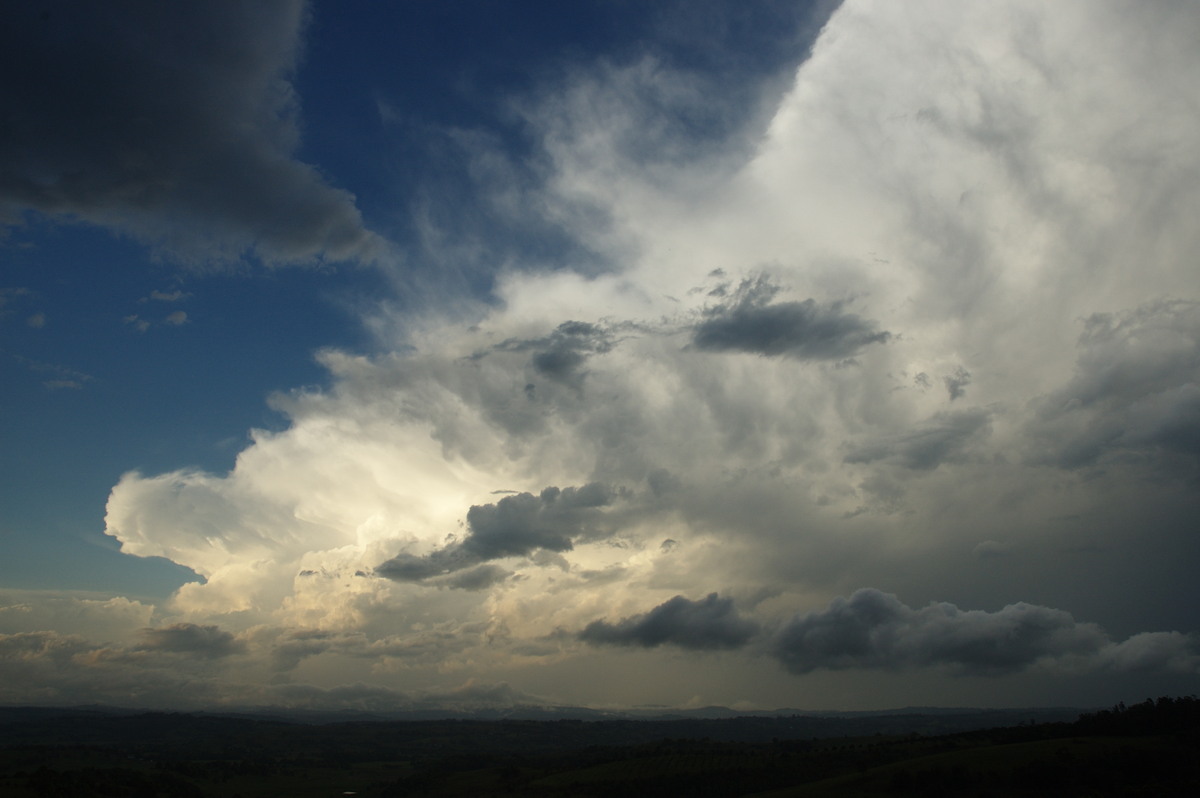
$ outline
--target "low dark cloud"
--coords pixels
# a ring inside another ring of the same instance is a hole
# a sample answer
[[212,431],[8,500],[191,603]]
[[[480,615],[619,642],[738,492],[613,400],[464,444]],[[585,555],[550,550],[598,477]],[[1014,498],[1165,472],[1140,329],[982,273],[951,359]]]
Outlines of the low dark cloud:
[[166,627],[145,629],[142,634],[144,642],[138,649],[187,654],[195,657],[212,658],[220,658],[244,651],[244,646],[231,634],[214,625],[199,625],[188,623],[179,623]]
[[399,581],[424,581],[449,574],[458,574],[454,579],[438,582],[444,586],[468,589],[482,589],[507,578],[508,573],[496,567],[476,567],[487,561],[513,556],[527,556],[539,551],[560,552],[572,550],[575,540],[598,537],[604,534],[602,522],[604,509],[616,498],[617,492],[602,483],[590,483],[579,487],[547,487],[538,495],[523,493],[507,496],[493,504],[472,506],[466,515],[469,533],[464,539],[424,556],[401,554],[375,567],[376,575]]
[[841,302],[822,307],[812,300],[772,303],[780,289],[762,277],[743,281],[731,299],[706,311],[704,320],[694,327],[692,343],[696,348],[709,351],[738,351],[770,356],[787,356],[802,360],[838,360],[852,357],[869,344],[886,342],[892,336],[854,314],[843,312]]
[[1107,667],[1122,671],[1148,671],[1163,670],[1195,674],[1200,671],[1200,641],[1196,636],[1175,632],[1148,632],[1135,635],[1124,641],[1108,648],[1102,654],[1102,660]]
[[460,545],[452,545],[444,549],[440,549],[424,556],[419,556],[403,553],[386,561],[375,568],[375,574],[395,581],[418,582],[451,573],[477,565],[480,559],[463,551]]
[[981,408],[966,411],[938,413],[911,430],[859,445],[846,455],[845,461],[849,463],[868,463],[878,461],[890,461],[913,470],[931,470],[948,461],[953,461],[961,457],[973,442],[987,435],[990,429],[990,412]]
[[587,536],[599,518],[598,509],[610,504],[615,495],[612,489],[602,483],[590,483],[583,486],[566,488],[548,487],[537,496],[525,493],[507,497],[494,504],[471,506],[466,518],[472,533],[462,542],[463,549],[483,559],[526,555],[537,549],[567,551],[572,549],[572,539]]
[[719,598],[718,593],[711,593],[702,600],[692,601],[678,595],[646,613],[631,616],[613,624],[598,620],[591,623],[579,634],[580,639],[588,643],[618,645],[650,648],[668,644],[694,650],[735,649],[742,647],[758,632],[758,626],[751,621],[741,618],[731,598]]
[[774,641],[774,654],[793,674],[822,669],[872,668],[893,670],[925,666],[947,666],[966,674],[997,675],[1021,671],[1042,660],[1074,656],[1093,657],[1112,645],[1098,625],[1078,622],[1066,611],[1022,603],[1012,604],[996,612],[964,611],[950,603],[935,603],[915,611],[893,595],[865,587],[847,598],[836,598],[825,610],[796,616],[781,628]]
[[336,647],[337,639],[333,633],[321,630],[292,630],[271,649],[272,666],[279,671],[290,671],[296,667],[306,658],[318,655]]
[[614,345],[612,334],[607,330],[597,325],[579,321],[567,321],[558,325],[551,334],[538,338],[505,340],[495,348],[500,351],[532,351],[531,364],[538,375],[566,385],[579,388],[585,375],[584,365],[590,356],[610,352]]
[[296,160],[298,104],[291,83],[308,9],[303,0],[266,0],[250,3],[222,0],[182,3],[129,0],[95,3],[32,0],[9,7],[0,30],[0,115],[0,222],[16,223],[24,210],[84,220],[134,235],[186,261],[236,258],[250,249],[269,262],[305,261],[318,257],[345,259],[371,255],[378,239],[365,229],[351,193],[330,186],[315,168]]

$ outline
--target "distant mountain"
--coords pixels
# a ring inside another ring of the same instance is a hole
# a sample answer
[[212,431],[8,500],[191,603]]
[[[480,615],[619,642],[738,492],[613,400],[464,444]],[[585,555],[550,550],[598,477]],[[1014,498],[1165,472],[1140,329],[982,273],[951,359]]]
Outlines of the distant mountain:
[[[269,726],[283,733],[290,727],[300,727],[365,726],[394,729],[414,724],[429,728],[452,721],[458,730],[479,729],[481,734],[494,723],[531,730],[539,724],[562,731],[561,723],[584,724],[572,729],[574,738],[604,742],[645,741],[664,738],[725,740],[746,742],[882,735],[942,735],[980,729],[1075,721],[1085,710],[1066,708],[994,709],[922,708],[850,712],[815,712],[800,710],[746,711],[717,706],[683,710],[653,708],[607,711],[576,707],[523,706],[457,711],[431,709],[389,712],[321,711],[252,707],[192,713],[162,712],[109,707],[0,707],[0,742],[69,742],[75,744],[103,744],[107,741],[144,739],[148,743],[191,736],[232,739],[243,734],[251,735]],[[533,739],[541,733],[527,731]]]

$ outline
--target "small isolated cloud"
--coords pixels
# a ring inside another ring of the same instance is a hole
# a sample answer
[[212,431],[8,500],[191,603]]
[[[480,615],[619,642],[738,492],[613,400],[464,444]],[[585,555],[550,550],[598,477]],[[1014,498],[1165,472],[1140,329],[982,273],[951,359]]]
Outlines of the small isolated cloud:
[[46,318],[44,313],[34,313],[26,319],[26,325],[34,329],[41,329],[45,327],[46,323]]
[[179,310],[168,314],[159,321],[152,321],[137,314],[131,314],[123,317],[122,322],[140,333],[145,333],[153,327],[167,326],[172,327],[178,327],[189,323],[190,319],[185,311]]
[[948,392],[950,402],[958,399],[965,395],[965,390],[971,381],[971,374],[964,367],[958,366],[952,375],[944,376],[943,382]]
[[138,333],[144,333],[150,328],[151,324],[149,321],[141,318],[136,314],[131,314],[122,318],[123,323],[132,326]]
[[985,540],[976,545],[973,550],[973,553],[976,558],[985,560],[1005,557],[1011,554],[1011,547],[1009,544],[993,540]]
[[709,351],[737,351],[769,356],[786,356],[802,360],[837,360],[852,357],[868,344],[888,342],[891,335],[854,314],[842,312],[840,302],[823,307],[812,300],[771,303],[781,290],[763,277],[743,281],[730,301],[708,309],[703,320],[694,328],[692,343],[698,349]]
[[913,429],[865,443],[852,450],[845,458],[846,463],[869,463],[877,461],[890,461],[909,469],[918,470],[933,470],[944,462],[957,460],[965,454],[970,445],[986,436],[990,429],[990,412],[982,408],[967,411],[937,413]]
[[472,506],[466,515],[470,533],[465,539],[423,556],[401,554],[376,567],[376,575],[399,581],[422,581],[471,568],[475,569],[438,584],[469,589],[481,589],[508,577],[499,569],[474,567],[484,562],[511,556],[526,556],[538,551],[560,552],[572,550],[574,539],[600,536],[603,511],[617,495],[611,488],[601,483],[591,483],[578,487],[547,487],[537,497],[527,492],[508,496],[493,504]]
[[736,649],[745,645],[758,631],[757,623],[741,618],[731,598],[720,598],[717,593],[711,593],[702,600],[692,601],[682,596],[677,596],[645,613],[632,616],[613,624],[600,620],[591,623],[579,634],[579,638],[587,643],[651,648],[666,644],[694,650]]
[[8,312],[7,307],[11,304],[14,299],[24,297],[30,296],[32,292],[28,289],[21,287],[0,287],[0,317]]
[[190,295],[178,289],[168,292],[152,290],[149,296],[139,300],[143,302],[150,301],[175,302],[185,299]]
[[242,652],[244,647],[231,633],[222,630],[214,625],[198,625],[190,623],[179,623],[167,627],[157,628],[148,628],[143,631],[143,643],[138,649],[184,654],[195,657],[210,658],[219,658]]
[[225,0],[196,4],[121,2],[44,7],[36,2],[12,7],[0,31],[0,73],[23,77],[2,82],[0,104],[6,111],[5,135],[0,140],[0,218],[15,219],[25,209],[91,222],[137,236],[183,259],[207,261],[237,257],[250,249],[269,262],[294,262],[326,257],[339,260],[372,255],[378,240],[364,226],[353,195],[331,186],[315,168],[294,158],[299,144],[298,107],[291,81],[308,12],[303,0],[280,0],[249,4]]
[[82,389],[83,385],[93,380],[92,375],[61,365],[33,360],[19,355],[15,359],[29,370],[35,373],[47,375],[48,378],[43,380],[43,386],[51,390],[67,389],[74,390]]

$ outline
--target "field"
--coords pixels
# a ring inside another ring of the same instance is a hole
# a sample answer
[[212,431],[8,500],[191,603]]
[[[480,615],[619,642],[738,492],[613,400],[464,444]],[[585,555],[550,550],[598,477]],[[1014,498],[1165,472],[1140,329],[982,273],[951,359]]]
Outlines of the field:
[[1200,730],[1196,699],[1180,697],[1088,714],[1073,722],[1032,722],[979,729],[994,714],[896,714],[856,718],[777,717],[650,720],[448,720],[305,723],[276,719],[88,710],[0,710],[0,796],[121,796],[125,798],[315,796],[450,796],[751,795],[785,797],[912,795],[999,796],[1200,794],[1200,766],[1194,761]]

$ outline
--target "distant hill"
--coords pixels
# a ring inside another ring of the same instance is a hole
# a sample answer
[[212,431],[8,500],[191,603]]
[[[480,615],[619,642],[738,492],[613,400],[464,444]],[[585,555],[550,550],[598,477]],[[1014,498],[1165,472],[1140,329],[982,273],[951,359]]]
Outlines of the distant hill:
[[166,713],[95,707],[56,708],[0,707],[0,795],[147,798],[226,796],[431,796],[672,794],[809,796],[966,794],[971,795],[1200,795],[1200,765],[1193,754],[1200,739],[1200,701],[1188,696],[1082,713],[1066,709],[999,710],[918,708],[880,712],[748,714],[717,707],[677,713],[614,717],[534,719],[473,713],[450,718],[399,720],[313,713]]

